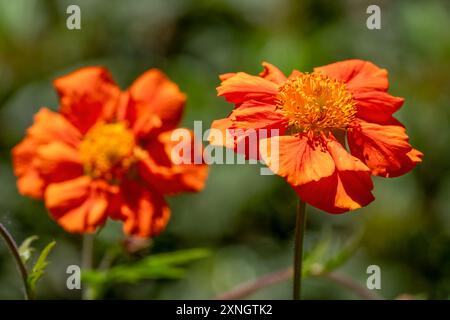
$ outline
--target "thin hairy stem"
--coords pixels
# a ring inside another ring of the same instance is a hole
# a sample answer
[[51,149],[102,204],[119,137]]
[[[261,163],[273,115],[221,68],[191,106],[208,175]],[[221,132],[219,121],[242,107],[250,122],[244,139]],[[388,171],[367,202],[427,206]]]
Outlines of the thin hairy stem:
[[28,283],[28,272],[25,265],[20,256],[19,250],[14,240],[11,235],[8,231],[4,226],[4,225],[0,223],[0,235],[4,240],[10,251],[16,263],[16,265],[21,277],[23,285],[24,296],[27,301],[33,297],[30,293],[30,289]]
[[[213,299],[222,300],[233,300],[245,298],[263,289],[282,282],[287,281],[293,277],[293,268],[290,267],[285,269],[264,275],[252,281],[247,282],[231,290],[217,296]],[[382,297],[361,285],[349,277],[341,273],[335,271],[333,272],[312,274],[311,276],[325,279],[329,281],[337,284],[349,290],[359,297],[366,300],[382,300]]]
[[[93,269],[93,261],[94,239],[95,234],[84,234],[82,241],[82,270],[87,271]],[[83,300],[91,300],[94,298],[94,294],[93,289],[89,285],[83,288],[82,296]]]
[[300,300],[301,296],[302,272],[303,246],[304,236],[306,228],[306,203],[299,199],[297,210],[296,229],[295,233],[294,256],[294,268],[293,291],[293,300]]

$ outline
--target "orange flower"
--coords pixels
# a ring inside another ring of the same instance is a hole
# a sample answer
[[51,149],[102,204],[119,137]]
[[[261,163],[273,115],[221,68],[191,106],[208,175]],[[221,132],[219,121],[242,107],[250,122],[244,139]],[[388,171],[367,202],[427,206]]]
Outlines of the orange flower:
[[[164,198],[164,194],[174,194],[185,191],[198,191],[202,189],[207,175],[207,167],[203,164],[198,165],[190,164],[175,165],[171,158],[171,149],[178,141],[171,141],[171,134],[176,127],[181,117],[186,97],[163,73],[155,69],[149,70],[137,79],[127,91],[120,91],[108,71],[100,67],[87,67],[55,80],[54,85],[60,97],[60,113],[43,108],[36,114],[33,125],[28,129],[26,137],[13,150],[14,171],[18,178],[17,185],[22,194],[38,199],[43,199],[53,218],[67,231],[77,233],[92,232],[106,221],[107,217],[124,221],[124,230],[127,234],[148,237],[158,235],[165,227],[170,217],[170,210]],[[192,138],[190,142],[194,147]]]
[[[214,121],[212,127],[234,137],[234,149],[241,143],[246,143],[247,131],[258,133],[258,154],[273,171],[287,180],[303,201],[330,213],[341,213],[368,205],[373,200],[371,175],[386,177],[400,176],[412,170],[424,155],[410,146],[404,126],[391,115],[403,105],[403,98],[395,97],[387,93],[388,87],[387,71],[367,61],[349,60],[315,68],[313,73],[302,73],[296,70],[287,78],[277,67],[263,62],[264,70],[258,77],[241,72],[221,75],[222,84],[217,88],[218,95],[235,104],[235,108],[227,118]],[[261,129],[279,129],[279,136],[261,136]],[[250,156],[246,147],[245,156]]]

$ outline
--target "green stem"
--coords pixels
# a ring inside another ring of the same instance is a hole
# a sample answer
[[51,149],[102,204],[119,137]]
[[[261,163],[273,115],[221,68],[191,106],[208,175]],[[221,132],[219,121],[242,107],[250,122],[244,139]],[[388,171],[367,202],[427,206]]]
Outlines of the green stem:
[[302,269],[303,245],[304,235],[306,227],[306,203],[299,199],[297,210],[296,227],[295,235],[294,256],[294,267],[293,300],[300,300],[301,298]]
[[[82,241],[82,271],[92,270],[93,266],[93,260],[94,238],[95,234],[84,234]],[[84,288],[83,287],[82,298],[84,300],[92,300],[94,297],[94,292],[93,288],[88,285]]]
[[10,234],[4,226],[0,222],[0,235],[4,240],[10,250],[11,253],[14,258],[17,267],[22,279],[23,284],[24,294],[25,300],[30,300],[32,297],[28,283],[28,272],[25,265],[22,260],[20,256],[19,250],[14,240]]

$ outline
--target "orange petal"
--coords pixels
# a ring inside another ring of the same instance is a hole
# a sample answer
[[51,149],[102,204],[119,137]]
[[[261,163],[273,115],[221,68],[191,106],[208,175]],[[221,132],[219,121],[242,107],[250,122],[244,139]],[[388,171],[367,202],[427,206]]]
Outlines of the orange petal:
[[281,113],[277,111],[276,106],[256,101],[251,100],[244,103],[233,111],[229,117],[231,120],[231,126],[228,131],[235,139],[235,146],[234,148],[237,153],[244,154],[246,159],[259,159],[259,140],[285,134],[287,127],[287,123],[286,119]]
[[208,139],[211,144],[218,146],[224,146],[228,148],[233,149],[238,153],[245,155],[246,159],[259,159],[259,140],[282,134],[286,131],[287,123],[285,117],[277,111],[275,105],[253,100],[250,100],[245,102],[238,107],[234,109],[228,118],[213,121],[211,129],[219,130],[220,134],[212,131]]
[[[81,167],[78,162],[73,156],[76,148],[81,138],[79,131],[68,122],[64,117],[59,114],[43,108],[35,116],[35,123],[27,130],[27,134],[23,141],[13,148],[12,153],[14,169],[14,173],[18,178],[17,183],[20,193],[35,198],[42,198],[45,186],[52,181],[62,181],[64,176],[75,177],[76,173],[80,173]],[[52,162],[49,167],[45,176],[43,176],[41,171],[43,162],[39,150],[51,143],[55,143],[63,146],[64,150],[69,150],[68,153],[52,153]],[[72,155],[72,159],[68,161],[67,154]],[[54,169],[60,168],[62,170],[50,170],[50,166]],[[58,158],[61,162],[61,167],[58,163]],[[56,179],[59,175],[60,179]],[[51,176],[48,174],[52,172]]]
[[146,188],[145,188],[134,182],[129,181],[129,182],[124,183],[121,189],[123,201],[120,214],[120,219],[124,221],[124,230],[127,234],[146,238],[156,236],[165,229],[170,217],[170,209],[164,199],[159,193],[153,192]]
[[115,109],[121,92],[112,79],[111,75],[105,68],[99,67],[86,67],[59,78],[54,81],[54,85],[60,97],[61,113],[74,125],[83,133],[93,126],[97,121],[109,119],[114,115]]
[[175,128],[180,121],[186,99],[186,96],[180,91],[178,86],[167,78],[160,70],[152,69],[143,74],[137,79],[133,83],[128,90],[132,99],[135,103],[129,107],[134,108],[135,118],[131,120],[131,124],[141,127],[141,133],[144,134],[149,131],[144,129],[147,127],[143,122],[151,122],[153,127],[155,121],[154,116],[158,117],[162,123],[162,129],[166,130]]
[[[182,192],[195,192],[203,190],[208,173],[208,169],[207,165],[203,163],[202,155],[203,151],[202,145],[195,140],[192,131],[185,129],[177,129],[175,130],[162,133],[148,144],[146,148],[149,156],[141,161],[139,167],[139,171],[142,177],[156,190],[163,194],[174,194]],[[183,136],[173,135],[171,134],[183,132],[181,130],[187,134]],[[179,160],[187,159],[188,163],[179,162]],[[175,146],[181,153],[176,153]],[[172,142],[172,138],[179,138]]]
[[244,103],[239,107],[233,110],[229,117],[232,121],[232,128],[251,129],[263,129],[278,128],[279,130],[284,132],[287,126],[287,119],[277,110],[276,105],[250,100]]
[[397,121],[393,119],[388,124],[384,125],[366,122],[361,120],[356,121],[354,127],[348,131],[348,140],[351,153],[360,159],[372,170],[372,174],[385,177],[394,177],[402,175],[413,169],[417,163],[421,162],[422,153],[412,148],[408,141],[409,139],[403,126]]
[[76,128],[63,116],[46,108],[41,108],[38,113],[34,116],[34,123],[27,131],[27,137],[31,137],[36,145],[40,145],[55,141],[60,141],[73,147],[77,147],[81,139],[81,135],[77,128]]
[[93,232],[99,225],[103,224],[107,216],[106,211],[108,204],[106,193],[103,190],[96,188],[92,181],[89,177],[84,176],[76,179],[58,183],[50,184],[46,190],[45,195],[45,200],[46,206],[56,221],[68,232],[78,233]]
[[17,177],[17,186],[20,193],[27,196],[37,199],[42,198],[45,185],[45,183],[38,170],[33,163],[36,153],[36,147],[32,140],[25,138],[23,141],[13,148],[12,153],[14,173]]
[[82,175],[83,173],[83,168],[79,156],[78,150],[61,142],[54,142],[42,146],[37,149],[36,157],[34,160],[36,167],[44,181],[48,184],[50,183],[73,179]]
[[374,198],[371,192],[373,185],[369,174],[365,172],[353,171],[336,171],[332,176],[324,178],[316,182],[312,182],[293,188],[303,201],[326,212],[336,214],[358,209],[367,205],[372,202]]
[[320,67],[314,68],[314,71],[323,73],[332,78],[345,82],[349,90],[353,93],[357,92],[378,90],[386,92],[388,88],[388,72],[384,69],[382,69],[370,62],[356,59],[352,60],[347,60],[334,63]]
[[224,81],[236,75],[236,73],[227,73],[219,75],[219,79],[222,81]]
[[141,138],[145,138],[155,134],[155,135],[171,126],[167,123],[163,127],[163,123],[159,115],[149,112],[149,104],[141,101],[136,101],[132,99],[129,99],[126,104],[124,108],[120,108],[123,113],[119,117],[120,120],[124,120],[124,122],[129,124],[132,128],[132,130],[137,137]]
[[353,93],[353,97],[356,103],[357,111],[357,117],[366,121],[378,123],[384,123],[390,120],[393,113],[400,109],[403,104],[404,100],[403,98],[397,97],[392,96],[385,92],[381,91],[362,91]]
[[288,77],[288,79],[294,79],[304,74],[298,70],[296,70],[294,69]]
[[302,200],[320,209],[330,213],[342,213],[351,210],[357,209],[367,205],[375,199],[370,191],[374,188],[370,176],[370,170],[358,159],[349,154],[340,143],[332,137],[326,139],[326,147],[332,157],[335,164],[335,171],[331,176],[322,178],[318,181],[313,181],[294,188]]
[[287,80],[286,76],[275,66],[267,62],[263,62],[262,64],[264,68],[264,70],[258,75],[261,77],[277,84],[277,85],[281,85],[283,83]]
[[[262,158],[270,169],[275,173],[283,177],[293,186],[298,186],[330,176],[334,173],[335,167],[333,159],[328,151],[324,148],[322,139],[317,139],[306,134],[298,136],[283,136],[264,139],[260,140],[260,150]],[[277,138],[278,140],[278,148],[277,145]]]
[[223,81],[217,89],[218,93],[218,96],[224,96],[227,101],[237,104],[240,104],[249,100],[253,100],[275,104],[278,91],[278,85],[271,81],[257,76],[253,76],[243,72],[239,72]]
[[208,137],[208,141],[211,145],[218,146],[222,146],[233,149],[235,145],[234,142],[234,138],[231,134],[229,130],[232,126],[232,122],[230,118],[225,118],[223,119],[215,120],[211,125],[211,129],[210,133]]
[[358,171],[370,173],[370,169],[359,159],[350,154],[342,145],[342,144],[335,139],[333,135],[329,134],[331,136],[323,138],[326,140],[326,146],[332,157],[337,171]]

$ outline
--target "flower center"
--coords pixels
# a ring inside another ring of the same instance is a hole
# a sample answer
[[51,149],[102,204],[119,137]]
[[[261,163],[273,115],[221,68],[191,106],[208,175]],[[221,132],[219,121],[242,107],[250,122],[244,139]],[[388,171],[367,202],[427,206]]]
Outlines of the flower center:
[[126,127],[122,122],[108,124],[102,123],[96,125],[89,130],[81,143],[80,148],[81,159],[84,167],[85,173],[90,176],[95,178],[102,177],[108,179],[114,179],[118,170],[122,171],[130,166],[133,161],[133,153],[135,146],[134,136]]
[[353,121],[356,113],[356,107],[352,96],[343,82],[332,79],[320,73],[312,72],[314,73],[306,73],[289,80],[279,89],[278,102],[278,108],[288,118],[290,130],[295,133],[309,131],[309,130],[320,131],[338,129],[345,130],[349,124]]

